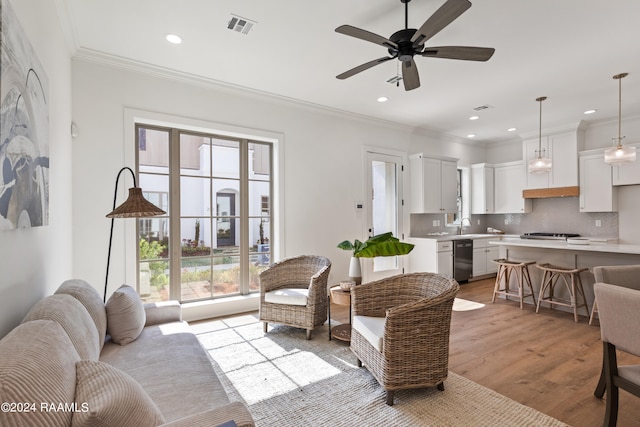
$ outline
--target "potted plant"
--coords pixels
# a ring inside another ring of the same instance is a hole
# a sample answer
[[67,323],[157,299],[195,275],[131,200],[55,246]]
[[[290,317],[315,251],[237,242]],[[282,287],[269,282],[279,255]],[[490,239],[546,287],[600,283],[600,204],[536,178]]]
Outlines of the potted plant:
[[386,233],[371,237],[367,241],[363,242],[356,239],[353,243],[347,240],[339,243],[337,247],[344,250],[352,250],[352,255],[349,270],[350,279],[356,282],[356,284],[360,284],[362,278],[360,261],[359,258],[371,258],[385,256],[395,256],[408,254],[413,249],[414,245],[409,243],[402,242],[397,238],[393,236],[391,232]]

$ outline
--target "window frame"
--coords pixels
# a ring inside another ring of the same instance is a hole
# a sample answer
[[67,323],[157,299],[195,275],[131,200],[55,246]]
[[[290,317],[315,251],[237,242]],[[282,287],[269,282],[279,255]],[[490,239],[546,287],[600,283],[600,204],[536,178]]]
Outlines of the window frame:
[[[209,133],[237,138],[246,138],[259,143],[268,143],[272,144],[271,166],[272,170],[272,182],[271,225],[272,229],[271,238],[271,263],[283,258],[285,253],[284,226],[284,167],[284,134],[253,127],[249,128],[221,123],[189,118],[162,113],[153,112],[125,107],[124,112],[124,127],[131,130],[124,135],[124,159],[126,164],[137,165],[136,124],[152,127],[177,127],[186,131]],[[137,221],[122,221],[124,238],[121,253],[123,265],[124,283],[135,283],[139,288],[139,267],[138,258],[139,246]],[[241,300],[231,298],[226,304],[237,305]],[[121,197],[126,198],[126,194],[123,189]]]

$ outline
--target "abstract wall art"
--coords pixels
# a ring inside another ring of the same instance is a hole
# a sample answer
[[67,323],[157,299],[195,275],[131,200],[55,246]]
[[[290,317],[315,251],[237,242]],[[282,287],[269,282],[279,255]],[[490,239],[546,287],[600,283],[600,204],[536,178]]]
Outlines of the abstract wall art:
[[0,140],[0,230],[34,227],[48,225],[49,221],[49,125],[48,80],[43,67],[37,57],[8,0],[0,0]]

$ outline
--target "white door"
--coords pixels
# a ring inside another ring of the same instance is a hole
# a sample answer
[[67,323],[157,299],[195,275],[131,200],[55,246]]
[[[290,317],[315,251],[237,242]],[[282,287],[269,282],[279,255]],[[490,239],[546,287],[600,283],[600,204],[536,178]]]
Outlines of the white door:
[[[403,240],[402,229],[402,156],[366,151],[366,183],[367,233],[365,239],[372,236],[390,232],[396,237]],[[361,258],[363,274],[363,281],[368,282],[401,273],[403,272],[403,257],[393,256],[395,257],[380,257],[372,259]]]

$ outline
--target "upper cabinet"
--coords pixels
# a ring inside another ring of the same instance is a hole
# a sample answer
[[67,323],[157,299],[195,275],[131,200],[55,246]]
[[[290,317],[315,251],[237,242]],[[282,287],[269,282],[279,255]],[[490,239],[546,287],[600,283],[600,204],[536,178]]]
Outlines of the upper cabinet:
[[503,163],[494,165],[494,213],[531,213],[532,203],[530,199],[524,199],[522,196],[525,175],[523,171],[525,164],[521,161]]
[[612,166],[612,177],[614,186],[633,185],[640,184],[640,145],[636,144],[629,144],[637,147],[639,153],[638,158],[635,162],[627,164],[618,165]]
[[580,212],[609,212],[617,210],[617,195],[612,186],[612,167],[604,162],[604,150],[594,150],[581,152],[579,156],[580,174],[580,187],[579,206]]
[[411,195],[411,213],[450,213],[457,212],[457,192],[458,184],[457,159],[445,158],[434,158],[424,157],[421,153],[410,156]]
[[550,173],[534,174],[528,172],[528,162],[538,156],[537,152],[539,144],[538,138],[523,141],[523,159],[525,159],[525,178],[524,189],[555,188],[577,186],[579,182],[578,173],[578,151],[583,148],[584,131],[580,130],[576,130],[542,137],[540,145],[544,152],[544,156],[552,158],[552,169]]
[[476,164],[471,166],[471,214],[485,214],[494,213],[494,166],[486,163]]

